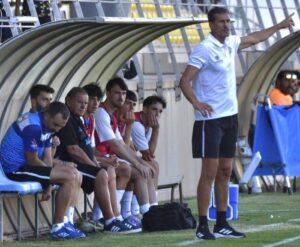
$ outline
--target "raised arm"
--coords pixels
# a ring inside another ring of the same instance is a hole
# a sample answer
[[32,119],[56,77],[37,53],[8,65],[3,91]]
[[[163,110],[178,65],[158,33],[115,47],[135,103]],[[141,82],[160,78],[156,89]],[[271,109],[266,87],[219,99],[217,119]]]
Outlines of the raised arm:
[[293,26],[294,26],[294,22],[292,18],[292,16],[295,14],[293,13],[285,19],[279,23],[269,28],[259,31],[251,33],[250,34],[246,36],[241,38],[241,43],[239,49],[239,50],[244,49],[251,46],[261,42],[267,39],[276,32],[280,30],[281,29],[287,28]]
[[150,153],[154,158],[154,154],[157,146],[159,133],[159,122],[158,118],[154,115],[152,115],[152,118],[150,122],[150,126],[152,129],[152,133],[151,137],[149,141],[149,149]]
[[135,119],[134,114],[132,111],[126,113],[126,124],[125,131],[123,137],[124,142],[128,145],[132,144],[131,143],[131,136],[133,124]]

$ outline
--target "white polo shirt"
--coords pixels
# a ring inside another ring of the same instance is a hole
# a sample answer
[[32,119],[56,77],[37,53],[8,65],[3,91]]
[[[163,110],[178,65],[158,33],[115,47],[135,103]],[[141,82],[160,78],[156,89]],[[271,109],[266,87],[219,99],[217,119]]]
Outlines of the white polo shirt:
[[95,129],[98,135],[99,141],[102,142],[103,142],[115,139],[118,140],[123,140],[118,128],[117,128],[115,133],[113,130],[111,124],[111,119],[109,114],[104,108],[100,107],[96,110],[96,111],[94,115],[95,119]]
[[188,64],[197,68],[200,70],[193,80],[193,89],[196,96],[200,102],[204,102],[210,105],[214,111],[209,117],[203,117],[201,113],[195,110],[195,116],[196,120],[203,120],[219,118],[237,114],[238,110],[236,91],[235,57],[236,56],[241,41],[239,36],[228,36],[223,44],[221,43],[210,33],[206,39],[197,46],[195,48],[190,56]]
[[139,151],[144,151],[149,149],[149,142],[151,138],[152,134],[152,128],[147,128],[147,130],[146,130],[144,125],[140,122],[139,121],[135,121],[133,125],[131,137],[135,148]]

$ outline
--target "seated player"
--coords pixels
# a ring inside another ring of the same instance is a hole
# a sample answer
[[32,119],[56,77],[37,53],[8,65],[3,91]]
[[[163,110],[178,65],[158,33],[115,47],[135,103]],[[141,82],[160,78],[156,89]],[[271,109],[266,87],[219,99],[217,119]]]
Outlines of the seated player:
[[94,192],[97,202],[102,210],[105,221],[104,231],[114,233],[132,233],[141,231],[141,228],[136,228],[124,221],[117,208],[116,193],[110,194],[109,187],[109,183],[114,183],[115,177],[109,177],[106,170],[99,164],[94,155],[91,145],[91,141],[84,128],[82,118],[86,110],[88,103],[88,95],[86,91],[79,87],[73,87],[68,93],[65,100],[68,107],[71,113],[70,118],[65,127],[59,131],[58,136],[60,138],[61,144],[58,148],[57,152],[60,159],[71,161],[77,164],[77,168],[81,173],[83,177],[82,188],[88,194]]

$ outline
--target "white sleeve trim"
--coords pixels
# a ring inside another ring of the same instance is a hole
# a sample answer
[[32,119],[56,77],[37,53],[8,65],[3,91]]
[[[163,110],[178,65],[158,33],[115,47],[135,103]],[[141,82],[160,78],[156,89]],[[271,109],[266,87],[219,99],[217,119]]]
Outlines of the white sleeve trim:
[[133,125],[132,134],[132,140],[135,147],[138,151],[144,151],[149,149],[148,141],[146,138],[145,127],[139,122],[135,121]]

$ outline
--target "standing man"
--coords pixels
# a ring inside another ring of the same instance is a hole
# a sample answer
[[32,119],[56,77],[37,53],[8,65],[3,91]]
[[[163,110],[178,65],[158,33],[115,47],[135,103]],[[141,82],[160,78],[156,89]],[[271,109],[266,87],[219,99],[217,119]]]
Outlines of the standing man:
[[60,186],[56,196],[56,209],[54,219],[54,224],[51,230],[52,237],[58,239],[68,239],[86,237],[83,233],[79,231],[70,223],[64,223],[64,216],[67,210],[76,199],[81,185],[81,177],[76,168],[75,164],[65,164],[64,162],[57,160],[55,165],[52,159],[51,146],[51,141],[53,133],[58,131],[65,126],[69,118],[70,112],[64,104],[59,102],[52,102],[44,112],[29,112],[24,114],[15,121],[7,131],[1,143],[0,152],[0,160],[6,176],[12,180],[19,181],[35,181],[40,182],[44,190],[51,184],[59,184]]
[[[237,114],[238,110],[236,93],[235,56],[239,50],[246,48],[265,40],[278,30],[294,25],[293,19],[290,16],[278,24],[264,30],[252,33],[247,36],[243,37],[234,36],[230,35],[230,27],[231,23],[228,9],[220,7],[213,7],[208,14],[208,19],[211,31],[207,38],[195,48],[191,55],[187,66],[183,74],[180,82],[180,86],[185,96],[194,107],[196,120],[194,124],[192,141],[194,158],[202,158],[202,169],[197,190],[198,207],[199,217],[199,223],[196,234],[196,238],[200,240],[213,240],[217,237],[234,238],[244,238],[245,234],[237,231],[230,226],[226,220],[226,213],[228,197],[228,185],[232,170],[232,165],[237,137],[238,125]],[[207,220],[207,213],[210,201],[210,194],[213,183],[215,187],[217,210],[217,220],[213,230],[214,236],[209,230]]]

